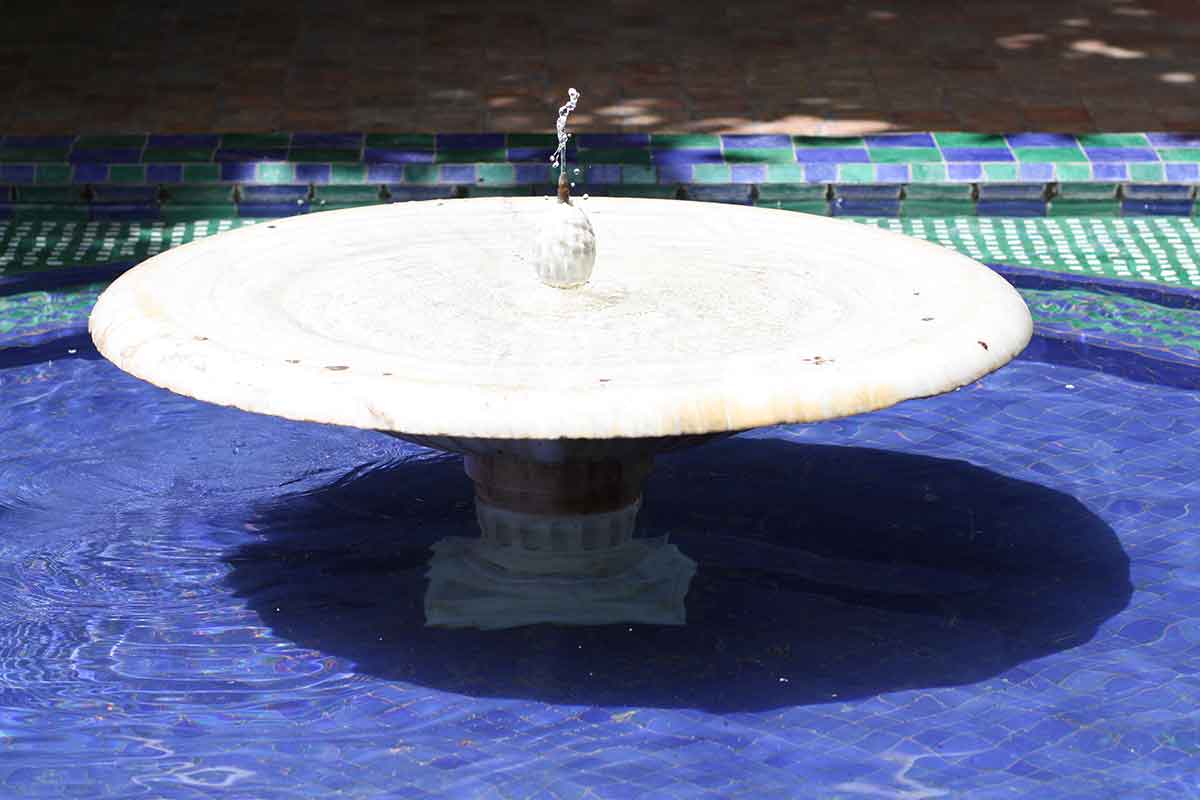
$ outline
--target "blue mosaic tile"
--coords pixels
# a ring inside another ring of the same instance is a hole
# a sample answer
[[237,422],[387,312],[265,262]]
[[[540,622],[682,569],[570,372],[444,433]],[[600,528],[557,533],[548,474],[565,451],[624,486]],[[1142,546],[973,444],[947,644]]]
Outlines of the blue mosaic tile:
[[1167,132],[1163,133],[1147,133],[1146,135],[1149,142],[1157,147],[1166,147],[1170,148],[1185,147],[1200,147],[1200,132],[1190,133],[1184,133]]
[[1200,183],[1200,163],[1167,163],[1164,165],[1165,173],[1165,179],[1168,181],[1174,181]]
[[228,148],[222,147],[215,152],[214,159],[221,162],[247,162],[270,161],[287,161],[287,148]]
[[1123,181],[1128,180],[1129,176],[1128,165],[1124,163],[1105,163],[1101,162],[1092,164],[1092,175],[1095,180],[1100,181]]
[[704,163],[725,163],[722,153],[719,149],[697,148],[665,150],[659,149],[650,151],[653,163],[665,166]]
[[1152,216],[1190,216],[1193,209],[1193,202],[1189,200],[1122,200],[1122,209],[1125,213]]
[[36,169],[34,165],[18,164],[0,164],[0,182],[7,183],[33,183],[35,178]]
[[[515,182],[522,184],[545,184],[551,182],[551,166],[547,163],[540,164],[515,164]],[[588,181],[600,179],[594,175],[605,175],[610,179],[606,182],[620,182],[620,167],[616,165],[599,165],[587,168]]]
[[693,178],[693,165],[690,163],[668,163],[656,167],[657,178],[657,182],[662,184],[677,183],[690,183]]
[[786,135],[760,134],[722,134],[720,138],[725,148],[788,148],[792,147],[791,137]]
[[325,184],[329,183],[331,172],[331,165],[327,164],[313,163],[308,164],[297,164],[295,174],[297,180],[303,181],[316,184]]
[[439,180],[444,183],[474,183],[476,179],[476,166],[473,164],[442,164],[439,169]]
[[257,164],[252,162],[235,162],[231,161],[220,164],[220,177],[222,181],[233,182],[254,182],[257,178]]
[[1036,163],[1020,163],[1018,166],[1018,179],[1026,182],[1035,181],[1051,182],[1055,179],[1054,164]]
[[75,166],[73,170],[72,181],[77,184],[84,183],[102,183],[107,181],[109,176],[109,165],[105,163],[80,163]]
[[369,182],[376,183],[382,183],[401,182],[404,178],[404,166],[400,163],[372,163],[367,165],[367,178]]
[[867,150],[860,148],[797,148],[795,152],[797,161],[806,164],[870,163],[870,157]]
[[435,158],[435,152],[428,150],[378,148],[367,148],[364,152],[364,161],[368,163],[391,163],[398,164],[421,163],[433,163]]
[[863,138],[869,148],[909,147],[932,148],[936,147],[933,137],[927,133],[911,133],[909,134],[886,134],[868,135]]
[[622,149],[647,148],[650,144],[649,134],[639,133],[624,133],[620,134],[608,133],[601,134],[595,133],[580,133],[574,139],[580,149]]
[[[548,163],[554,152],[554,148],[528,147],[509,147],[507,151],[508,155],[508,160],[515,163],[520,162],[525,162]],[[568,156],[568,161],[573,161],[573,151],[569,151]]]
[[1010,147],[1072,147],[1077,146],[1077,140],[1071,134],[1049,133],[1019,133],[1004,135]]
[[833,164],[819,163],[812,163],[804,165],[804,178],[807,183],[831,183],[837,180],[838,176],[837,169],[837,165]]
[[[620,184],[622,179],[621,174],[622,169],[620,165],[616,164],[595,164],[587,166],[585,174],[585,180],[590,183]],[[548,172],[545,180],[549,179]]]
[[1045,216],[1047,209],[1046,202],[1039,200],[1023,200],[1009,199],[987,200],[981,199],[977,205],[977,213],[981,216],[1014,217],[1026,217]]
[[947,176],[950,181],[974,181],[980,179],[983,175],[983,169],[981,164],[975,163],[950,163],[946,165],[947,167]]
[[955,162],[1014,161],[1014,157],[1010,151],[1000,148],[980,148],[958,147],[947,147],[943,146],[941,150],[946,161]]
[[361,133],[298,133],[291,134],[291,147],[296,148],[356,149],[362,146],[365,136]]
[[67,159],[73,163],[82,163],[93,162],[109,164],[118,163],[136,163],[140,161],[141,155],[141,149],[123,148],[73,148]]
[[186,149],[195,148],[199,149],[206,148],[216,148],[220,142],[220,136],[207,134],[171,134],[169,135],[149,135],[147,142],[147,148],[173,148]]
[[182,180],[183,172],[182,165],[174,164],[151,164],[146,166],[146,179],[151,182],[156,183],[177,183]]
[[910,168],[908,164],[874,164],[875,180],[883,182],[888,182],[907,183],[910,179]]
[[735,183],[765,183],[768,179],[768,167],[764,164],[734,164],[730,166],[731,172],[731,180]]
[[436,137],[436,146],[438,150],[455,150],[492,149],[505,147],[505,135],[489,133],[477,134],[444,134],[438,133]]
[[1113,147],[1085,147],[1084,152],[1092,162],[1133,162],[1158,161],[1159,157],[1154,150],[1145,148]]

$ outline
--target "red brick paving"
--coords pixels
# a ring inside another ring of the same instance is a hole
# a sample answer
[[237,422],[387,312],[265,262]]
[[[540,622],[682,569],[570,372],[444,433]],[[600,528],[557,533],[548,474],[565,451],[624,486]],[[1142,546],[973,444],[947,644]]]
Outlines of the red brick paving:
[[580,130],[767,132],[832,135],[884,130],[1167,130],[1200,128],[1200,0],[828,0],[713,3],[706,0],[594,0],[572,3],[310,1],[306,2],[191,0],[113,3],[0,0],[0,130],[14,133],[191,131],[344,130],[547,131],[569,84],[584,92],[575,122]]

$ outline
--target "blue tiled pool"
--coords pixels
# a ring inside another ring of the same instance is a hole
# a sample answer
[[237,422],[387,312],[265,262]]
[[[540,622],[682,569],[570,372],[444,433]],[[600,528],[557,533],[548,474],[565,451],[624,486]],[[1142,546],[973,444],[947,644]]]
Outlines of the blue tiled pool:
[[83,328],[97,286],[54,286],[28,272],[0,287],[0,763],[0,796],[115,798],[582,798],[1200,798],[1200,337],[1200,290],[1126,290],[1125,285],[1009,268],[1036,314],[1039,334],[1025,356],[994,375],[951,394],[822,425],[773,427],[661,458],[647,491],[644,533],[667,534],[699,563],[684,627],[529,628],[486,632],[426,630],[421,605],[428,543],[472,527],[471,488],[456,461],[379,434],[285,421],[202,404],[138,382],[99,357]]

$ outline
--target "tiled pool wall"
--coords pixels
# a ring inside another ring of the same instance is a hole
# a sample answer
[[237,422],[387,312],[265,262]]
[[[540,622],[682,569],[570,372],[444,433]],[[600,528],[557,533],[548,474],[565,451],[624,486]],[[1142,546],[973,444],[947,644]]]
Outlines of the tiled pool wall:
[[[674,198],[742,203],[845,216],[1196,216],[1196,192],[1200,179],[1200,134],[1162,133],[1081,134],[1027,133],[1001,135],[936,132],[846,137],[679,134],[578,134],[567,156],[578,193]],[[326,209],[410,199],[550,193],[554,175],[548,159],[555,146],[552,134],[284,134],[60,136],[6,136],[0,139],[0,219],[141,220],[175,221],[229,217],[275,217]]]

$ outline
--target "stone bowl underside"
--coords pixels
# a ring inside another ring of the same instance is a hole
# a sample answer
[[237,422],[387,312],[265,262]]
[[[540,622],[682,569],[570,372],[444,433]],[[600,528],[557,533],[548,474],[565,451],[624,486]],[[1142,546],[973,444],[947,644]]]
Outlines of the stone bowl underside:
[[789,212],[713,204],[616,198],[577,199],[597,233],[597,258],[591,283],[566,291],[542,285],[527,261],[530,243],[553,198],[491,198],[408,203],[306,215],[245,228],[170,250],[126,273],[101,296],[89,324],[100,352],[125,371],[168,389],[214,403],[295,419],[382,430],[427,443],[475,442],[478,448],[516,440],[541,440],[525,448],[543,461],[561,460],[552,440],[669,439],[717,434],[777,423],[816,421],[878,409],[906,399],[951,391],[1005,364],[1025,347],[1033,329],[1028,311],[1016,291],[988,268],[942,247],[853,223]]

